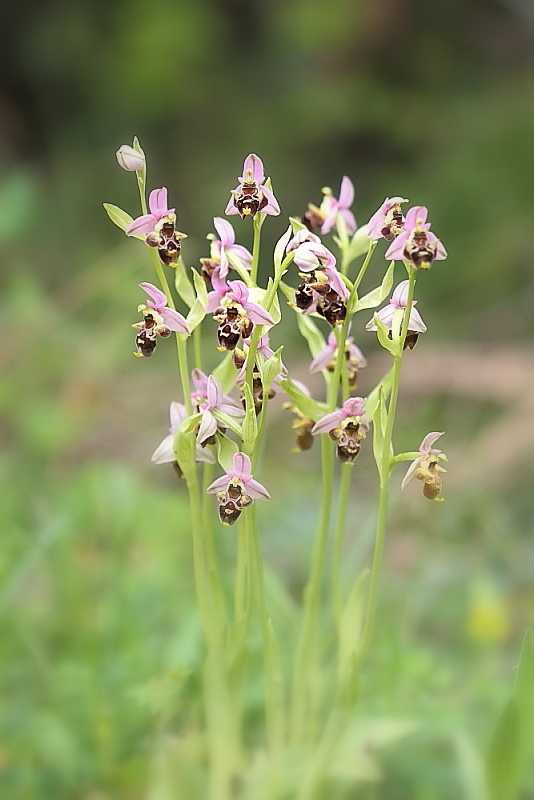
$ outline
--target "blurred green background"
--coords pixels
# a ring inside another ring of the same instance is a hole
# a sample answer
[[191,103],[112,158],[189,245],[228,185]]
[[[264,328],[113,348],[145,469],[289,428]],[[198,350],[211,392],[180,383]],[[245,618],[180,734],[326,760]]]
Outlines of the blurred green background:
[[[355,182],[357,220],[363,224],[387,196],[400,194],[429,207],[434,229],[450,253],[418,282],[419,308],[430,329],[405,363],[397,448],[413,450],[428,430],[442,430],[450,464],[443,507],[425,502],[413,486],[400,499],[396,474],[377,644],[365,679],[363,711],[384,724],[372,767],[334,784],[329,797],[434,800],[476,796],[476,751],[483,752],[512,684],[523,631],[533,620],[534,588],[533,530],[534,358],[533,348],[534,12],[530,0],[329,0],[113,0],[21,0],[0,7],[0,261],[2,268],[0,512],[0,797],[9,800],[165,800],[203,797],[202,779],[192,766],[201,759],[198,677],[201,638],[193,600],[186,498],[169,469],[151,467],[150,455],[167,430],[168,402],[179,397],[172,346],[161,343],[152,361],[131,358],[140,280],[153,280],[146,251],[111,225],[100,205],[106,200],[138,215],[136,180],[116,166],[115,149],[138,135],[148,157],[150,188],[167,185],[186,239],[183,252],[189,267],[207,254],[211,217],[221,215],[247,153],[261,154],[285,214],[300,214],[327,183],[336,192],[345,173]],[[288,637],[305,574],[316,510],[318,450],[298,456],[289,452],[290,418],[274,399],[262,478],[278,501],[261,512],[273,614]],[[356,469],[345,560],[347,582],[369,560],[376,482],[369,452],[363,452]],[[297,377],[308,382],[306,352],[291,315],[273,339]],[[364,318],[352,330],[371,363],[360,382],[365,395],[387,366],[364,326]],[[259,688],[252,685],[247,703],[251,731],[261,718]],[[234,531],[221,529],[220,549],[230,567],[234,556]],[[273,243],[286,227],[282,216],[265,224],[265,241]],[[214,325],[207,320],[206,346],[215,364]],[[250,229],[237,220],[238,241],[250,245]],[[368,286],[382,278],[381,247]],[[415,734],[395,727],[396,721],[415,723]],[[277,465],[282,458],[291,474],[291,486]]]

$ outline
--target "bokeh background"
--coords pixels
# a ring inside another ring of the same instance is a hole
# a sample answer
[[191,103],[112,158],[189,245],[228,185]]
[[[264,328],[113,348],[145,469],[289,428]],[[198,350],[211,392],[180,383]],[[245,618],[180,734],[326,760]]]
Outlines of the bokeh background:
[[[162,343],[151,361],[131,358],[140,280],[152,280],[146,250],[110,224],[100,204],[106,200],[138,215],[136,180],[116,166],[115,149],[138,135],[149,159],[149,187],[167,186],[185,232],[184,259],[192,267],[206,254],[212,216],[221,214],[248,152],[261,154],[285,214],[298,214],[347,173],[356,186],[355,213],[363,224],[386,196],[400,194],[429,207],[434,228],[450,252],[418,284],[419,308],[430,329],[405,362],[397,448],[413,450],[428,430],[441,430],[450,465],[443,506],[423,501],[418,485],[394,494],[377,643],[365,681],[364,712],[376,720],[375,754],[331,797],[437,800],[462,797],[477,800],[477,762],[511,688],[522,636],[533,617],[534,420],[533,271],[534,9],[530,0],[328,0],[113,0],[21,0],[0,6],[0,262],[2,269],[0,568],[0,796],[14,800],[172,800],[179,782],[187,799],[203,796],[193,765],[202,747],[196,731],[200,634],[193,600],[186,499],[170,470],[150,465],[150,455],[167,430],[168,403],[179,396],[173,348]],[[316,510],[318,453],[291,454],[289,416],[274,399],[263,479],[279,502],[261,510],[273,613],[289,631],[303,583]],[[349,580],[369,559],[376,483],[370,454],[364,452],[356,469],[344,566]],[[276,337],[295,376],[307,381],[307,354],[291,313]],[[352,332],[371,362],[360,383],[364,395],[387,367],[362,319]],[[233,531],[221,531],[220,549],[230,566],[234,552]],[[267,243],[273,243],[286,227],[282,217],[265,225]],[[261,717],[259,691],[249,692],[250,725]],[[368,288],[380,281],[382,252],[379,247]],[[215,364],[212,325],[206,322],[205,344]],[[250,244],[250,230],[237,220],[239,241]]]

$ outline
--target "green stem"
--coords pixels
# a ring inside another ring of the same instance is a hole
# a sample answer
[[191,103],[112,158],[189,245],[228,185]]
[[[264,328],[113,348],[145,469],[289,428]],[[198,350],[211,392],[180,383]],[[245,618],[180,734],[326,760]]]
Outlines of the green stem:
[[416,277],[416,270],[408,265],[409,284],[407,300],[400,333],[399,343],[399,350],[394,359],[391,393],[387,414],[382,451],[377,466],[379,474],[380,489],[374,553],[371,570],[365,620],[357,661],[360,667],[366,657],[372,637],[376,615],[378,588],[384,546],[388,511],[391,462],[391,445],[397,405],[400,381],[400,374],[403,352],[403,345],[406,337],[414,293]]
[[260,252],[262,220],[260,212],[253,217],[253,241],[252,258],[250,272],[250,277],[253,284],[256,284]]
[[200,370],[202,369],[202,352],[201,348],[202,342],[201,328],[199,324],[193,331],[192,337],[193,339],[193,345],[194,359],[195,367]]
[[[321,436],[322,467],[322,501],[320,518],[311,559],[309,577],[304,590],[304,615],[296,652],[293,675],[291,718],[291,734],[294,744],[301,744],[305,730],[306,704],[309,688],[309,669],[312,662],[311,655],[314,649],[314,639],[316,619],[319,606],[322,574],[325,560],[331,508],[333,468],[333,445],[327,436]],[[316,677],[314,673],[312,679],[313,683]]]
[[337,517],[332,555],[331,574],[331,586],[333,606],[336,620],[339,622],[342,608],[342,599],[340,583],[340,570],[343,540],[345,531],[347,510],[350,488],[351,479],[353,471],[351,465],[341,465],[341,471]]
[[[209,644],[213,639],[213,632],[206,572],[206,560],[201,501],[195,463],[190,471],[189,469],[186,478],[189,493],[191,514],[193,549],[193,563],[195,583],[201,618],[206,639]],[[192,434],[192,447],[195,447],[195,438]]]
[[213,536],[212,515],[212,498],[207,493],[206,489],[211,484],[213,477],[213,465],[208,463],[203,464],[202,508],[203,530],[206,549],[208,572],[211,586],[213,607],[219,626],[225,626],[227,621],[226,606],[222,584],[217,552]]

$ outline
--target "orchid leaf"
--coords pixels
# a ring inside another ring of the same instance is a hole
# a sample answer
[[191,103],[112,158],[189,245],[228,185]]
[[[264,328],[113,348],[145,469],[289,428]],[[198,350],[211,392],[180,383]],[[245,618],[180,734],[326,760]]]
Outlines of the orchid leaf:
[[283,379],[280,384],[282,388],[301,413],[315,421],[326,415],[328,412],[327,404],[318,402],[304,394],[300,389],[288,379]]
[[381,285],[359,299],[356,303],[353,312],[355,313],[361,310],[378,307],[386,298],[390,294],[393,283],[395,263],[396,262],[392,261],[382,281]]
[[181,299],[185,302],[188,307],[192,307],[196,299],[194,290],[190,280],[186,272],[182,259],[180,258],[175,268],[175,287]]
[[231,469],[233,456],[239,449],[237,443],[217,431],[216,435],[217,455],[218,462],[224,471],[227,472]]

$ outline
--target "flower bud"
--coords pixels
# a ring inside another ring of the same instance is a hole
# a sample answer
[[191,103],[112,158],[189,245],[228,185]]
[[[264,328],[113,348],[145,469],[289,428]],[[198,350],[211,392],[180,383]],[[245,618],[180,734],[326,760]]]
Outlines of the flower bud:
[[139,171],[143,169],[145,165],[145,157],[143,153],[138,151],[127,145],[122,145],[116,153],[117,161],[122,168],[128,171]]

